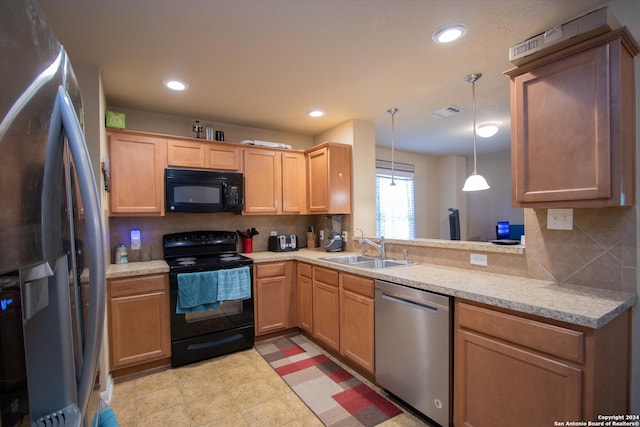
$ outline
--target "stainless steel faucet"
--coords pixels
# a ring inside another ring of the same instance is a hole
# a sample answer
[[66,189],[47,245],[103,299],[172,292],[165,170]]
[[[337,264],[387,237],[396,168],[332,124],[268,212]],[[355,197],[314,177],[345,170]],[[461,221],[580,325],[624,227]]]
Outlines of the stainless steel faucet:
[[366,250],[366,243],[372,247],[377,250],[380,254],[380,259],[386,259],[385,246],[385,240],[382,235],[380,238],[380,243],[378,244],[366,238],[362,237],[358,240],[358,244],[362,245],[362,254],[364,257]]

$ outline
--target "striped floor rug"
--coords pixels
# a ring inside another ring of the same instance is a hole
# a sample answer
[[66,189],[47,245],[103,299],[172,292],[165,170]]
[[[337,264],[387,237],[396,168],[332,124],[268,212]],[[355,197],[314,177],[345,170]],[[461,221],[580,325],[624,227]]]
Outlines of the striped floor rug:
[[326,426],[374,426],[398,415],[402,412],[399,408],[334,362],[300,335],[296,335],[256,344],[255,348]]

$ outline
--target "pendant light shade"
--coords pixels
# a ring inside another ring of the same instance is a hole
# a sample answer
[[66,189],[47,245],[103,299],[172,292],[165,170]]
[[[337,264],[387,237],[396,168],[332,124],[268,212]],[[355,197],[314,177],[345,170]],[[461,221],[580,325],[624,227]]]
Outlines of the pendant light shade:
[[463,187],[462,191],[476,191],[483,190],[491,188],[490,187],[484,177],[480,175],[476,174],[471,174],[466,180]]
[[478,174],[477,173],[477,159],[476,136],[476,113],[475,90],[475,82],[483,75],[480,73],[473,73],[475,74],[470,74],[465,77],[465,81],[472,83],[472,105],[473,127],[472,133],[473,135],[473,164],[474,166],[472,175],[469,176],[465,182],[462,191],[476,191],[485,190],[490,188],[485,178]]

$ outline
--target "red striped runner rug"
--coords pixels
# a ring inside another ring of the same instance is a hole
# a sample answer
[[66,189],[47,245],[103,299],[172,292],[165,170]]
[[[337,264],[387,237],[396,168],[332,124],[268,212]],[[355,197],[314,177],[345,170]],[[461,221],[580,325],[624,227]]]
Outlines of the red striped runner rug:
[[255,348],[293,390],[326,426],[374,426],[398,415],[402,412],[398,407],[327,357],[301,335],[296,335],[256,344]]

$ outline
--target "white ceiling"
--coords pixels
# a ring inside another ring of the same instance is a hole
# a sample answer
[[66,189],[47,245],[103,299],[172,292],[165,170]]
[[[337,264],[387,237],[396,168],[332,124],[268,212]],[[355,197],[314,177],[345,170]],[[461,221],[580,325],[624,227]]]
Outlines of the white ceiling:
[[[495,137],[477,140],[479,153],[508,149],[510,140],[509,85],[503,72],[512,67],[508,60],[508,47],[608,2],[601,0],[109,0],[40,0],[55,31],[69,53],[73,63],[99,67],[108,105],[196,118],[206,122],[234,124],[315,135],[353,118],[375,122],[377,146],[391,146],[391,116],[385,111],[392,106],[400,109],[396,116],[396,149],[433,155],[471,153],[471,85],[463,79],[468,74],[480,71],[484,75],[476,84],[478,123],[496,122],[502,127]],[[462,22],[469,28],[466,37],[450,45],[437,45],[430,40],[434,29],[451,22]],[[185,93],[171,93],[161,85],[168,78],[184,79],[191,87]],[[450,105],[461,107],[464,112],[441,120],[430,113]],[[312,119],[305,114],[314,107],[328,112],[324,118]]]

